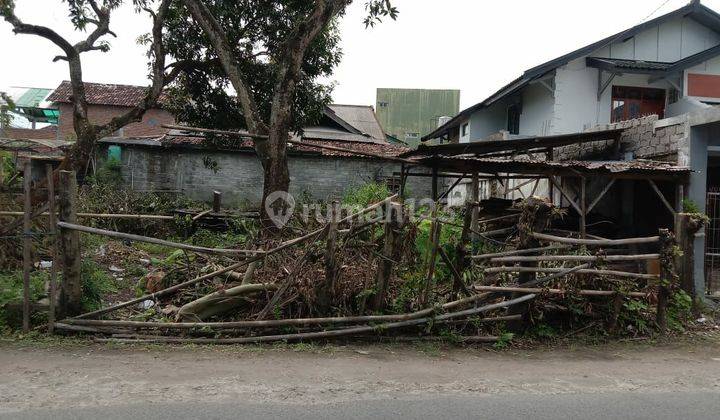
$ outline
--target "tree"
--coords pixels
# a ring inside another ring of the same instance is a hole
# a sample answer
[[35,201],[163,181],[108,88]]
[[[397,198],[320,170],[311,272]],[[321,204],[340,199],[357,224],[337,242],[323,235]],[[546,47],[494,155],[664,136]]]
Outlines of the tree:
[[153,24],[148,55],[151,59],[152,83],[142,101],[133,108],[105,124],[94,124],[88,117],[88,106],[82,74],[82,54],[93,51],[107,52],[110,48],[109,43],[102,38],[116,35],[110,28],[111,13],[123,4],[123,0],[67,0],[70,18],[76,30],[85,32],[92,28],[85,39],[73,44],[51,28],[26,23],[16,16],[14,0],[0,0],[0,16],[13,26],[13,31],[17,34],[28,34],[45,38],[60,48],[62,54],[55,57],[53,61],[63,60],[68,63],[70,79],[72,89],[73,125],[77,140],[64,161],[63,168],[72,168],[79,172],[84,171],[92,154],[97,140],[110,134],[132,122],[140,121],[145,112],[156,105],[165,85],[171,82],[178,74],[181,69],[174,69],[166,75],[165,52],[163,44],[163,24],[172,0],[161,0],[156,12],[150,8],[152,0],[133,0],[132,2],[138,11],[143,10],[149,13],[153,19]]
[[[316,82],[320,76],[330,75],[340,59],[339,40],[336,23],[353,0],[206,0],[180,0],[181,7],[174,9],[167,22],[177,43],[167,48],[182,64],[192,64],[194,71],[186,73],[181,90],[195,101],[184,109],[186,116],[205,112],[206,122],[218,123],[211,115],[220,115],[227,121],[218,125],[234,125],[247,130],[254,138],[255,149],[264,169],[264,184],[261,210],[265,225],[272,226],[265,204],[268,196],[275,191],[288,191],[290,181],[287,160],[287,141],[291,132],[300,130],[304,122],[317,118],[330,97],[331,87]],[[365,26],[372,26],[386,16],[396,19],[397,11],[388,0],[371,0],[366,3],[367,15]],[[232,100],[225,92],[228,85],[236,92]],[[228,118],[221,111],[232,110],[237,119]],[[186,15],[192,16],[192,23],[185,20]]]

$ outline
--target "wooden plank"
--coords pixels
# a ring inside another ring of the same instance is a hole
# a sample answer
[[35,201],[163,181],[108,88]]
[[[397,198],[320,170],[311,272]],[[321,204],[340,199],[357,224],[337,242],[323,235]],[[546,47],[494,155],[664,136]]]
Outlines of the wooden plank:
[[616,291],[594,290],[587,290],[571,291],[559,289],[528,288],[526,287],[511,287],[489,286],[479,286],[474,286],[474,290],[485,292],[520,293],[534,293],[538,294],[542,293],[555,294],[572,294],[576,293],[582,296],[612,296],[620,294],[635,298],[647,298],[649,294],[641,292],[630,292],[621,294],[622,293]]
[[552,245],[554,246],[539,247],[535,248],[523,249],[493,253],[472,256],[472,260],[484,260],[491,259],[497,257],[531,254],[533,253],[549,251],[556,250],[567,249],[569,246],[559,245]]

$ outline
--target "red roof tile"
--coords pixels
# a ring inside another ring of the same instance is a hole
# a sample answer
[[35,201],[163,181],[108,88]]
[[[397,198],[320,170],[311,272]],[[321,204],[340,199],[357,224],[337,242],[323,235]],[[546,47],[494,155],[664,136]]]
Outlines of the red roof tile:
[[[89,104],[94,105],[105,105],[114,106],[133,107],[140,103],[145,97],[148,87],[142,86],[107,84],[91,83],[85,82],[86,97]],[[48,96],[47,100],[52,102],[69,103],[72,95],[72,88],[69,81],[64,81]]]

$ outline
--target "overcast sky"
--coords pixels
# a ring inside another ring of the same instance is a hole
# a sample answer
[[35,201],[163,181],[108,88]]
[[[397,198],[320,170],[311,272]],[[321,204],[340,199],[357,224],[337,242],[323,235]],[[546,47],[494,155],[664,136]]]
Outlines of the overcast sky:
[[[398,21],[386,21],[373,29],[365,29],[362,24],[364,0],[356,0],[342,23],[344,58],[334,77],[336,84],[334,99],[337,103],[374,105],[377,87],[420,88],[452,88],[461,90],[461,109],[481,100],[529,68],[641,22],[654,12],[653,17],[683,6],[689,0],[606,0],[602,1],[572,0],[392,0],[400,11]],[[145,51],[135,43],[136,38],[149,30],[150,20],[145,16],[137,15],[128,7],[114,13],[111,26],[119,38],[110,40],[113,49],[108,53],[84,53],[84,81],[144,85],[148,84]],[[0,89],[12,86],[55,87],[69,75],[65,62],[51,62],[60,51],[48,41],[30,35],[13,35],[9,24],[0,20]],[[83,34],[73,33],[67,18],[67,6],[59,0],[16,0],[18,16],[26,22],[50,26],[74,40],[80,39]],[[720,0],[703,0],[703,4],[720,11]]]

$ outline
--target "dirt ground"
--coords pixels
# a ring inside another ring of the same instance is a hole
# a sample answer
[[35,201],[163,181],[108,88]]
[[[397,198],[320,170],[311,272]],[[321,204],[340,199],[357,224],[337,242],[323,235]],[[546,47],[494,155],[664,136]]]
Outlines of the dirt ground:
[[455,396],[513,393],[542,394],[632,392],[720,391],[720,336],[671,343],[627,342],[594,346],[576,345],[528,350],[510,349],[499,351],[486,347],[455,348],[430,344],[400,345],[396,344],[310,345],[201,347],[109,345],[73,340],[43,342],[0,339],[0,413],[37,409],[104,406],[139,403],[251,401],[255,403],[280,402],[308,404],[392,398],[417,398],[439,394]]

